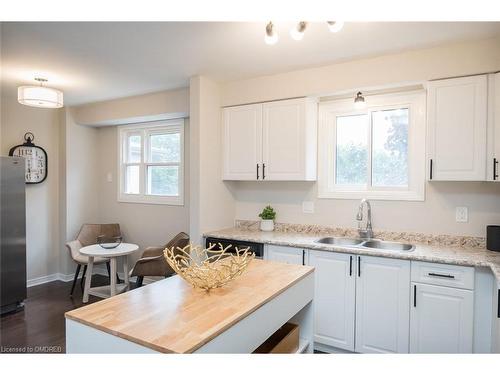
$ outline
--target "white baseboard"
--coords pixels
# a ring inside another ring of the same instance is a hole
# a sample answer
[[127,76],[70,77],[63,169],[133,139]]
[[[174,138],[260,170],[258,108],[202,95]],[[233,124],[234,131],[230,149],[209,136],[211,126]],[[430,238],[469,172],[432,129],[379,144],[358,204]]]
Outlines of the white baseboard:
[[59,280],[59,274],[55,273],[57,274],[53,274],[39,277],[27,280],[27,287],[35,286],[38,285],[54,281]]
[[[74,276],[74,273],[71,274],[55,273],[48,275],[39,277],[27,280],[27,287],[30,287],[43,284],[50,282],[57,281],[69,282],[73,280]],[[107,277],[108,275],[107,271],[105,267],[95,267],[93,274],[103,275]],[[158,281],[150,278],[144,278],[144,284],[148,284],[153,282]],[[124,279],[124,272],[118,272],[120,279]],[[136,277],[131,277],[129,281],[136,283]]]

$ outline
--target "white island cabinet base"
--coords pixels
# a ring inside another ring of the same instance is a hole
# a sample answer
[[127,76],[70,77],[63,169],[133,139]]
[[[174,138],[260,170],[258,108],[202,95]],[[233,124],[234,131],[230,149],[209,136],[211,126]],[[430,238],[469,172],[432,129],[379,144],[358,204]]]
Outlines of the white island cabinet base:
[[[251,353],[284,324],[289,321],[299,325],[300,337],[300,344],[298,352],[313,353],[313,317],[314,273],[311,273],[218,335],[193,352],[198,353]],[[81,323],[71,319],[66,318],[66,353],[159,353],[152,349],[131,341]]]

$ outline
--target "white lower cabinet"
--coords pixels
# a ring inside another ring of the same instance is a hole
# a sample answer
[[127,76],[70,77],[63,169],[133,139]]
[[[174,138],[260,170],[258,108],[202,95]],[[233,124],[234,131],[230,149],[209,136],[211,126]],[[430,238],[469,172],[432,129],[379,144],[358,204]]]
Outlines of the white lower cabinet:
[[[266,260],[295,264],[306,264],[315,267],[314,330],[314,340],[321,350],[341,350],[360,353],[472,353],[474,342],[474,268],[461,266],[412,261],[398,259],[314,250],[306,250],[284,246],[266,245],[265,256]],[[500,341],[491,350],[500,351]],[[491,329],[500,331],[500,322]]]
[[331,346],[349,351],[354,351],[355,317],[355,256],[348,254],[309,250],[309,265],[315,267],[315,327],[314,342]]
[[473,303],[474,298],[473,291],[469,290],[417,283],[413,283],[410,332],[410,353],[472,353],[473,345]]
[[310,250],[308,264],[315,267],[315,342],[335,348],[362,353],[409,353],[409,310],[410,288],[410,262],[403,260]]
[[410,261],[395,259],[366,256],[358,256],[358,270],[356,290],[356,330],[355,351],[361,353],[409,353],[409,319],[410,279]]
[[302,249],[292,247],[272,245],[267,245],[265,249],[265,258],[266,260],[279,262],[291,264],[305,264],[305,251]]

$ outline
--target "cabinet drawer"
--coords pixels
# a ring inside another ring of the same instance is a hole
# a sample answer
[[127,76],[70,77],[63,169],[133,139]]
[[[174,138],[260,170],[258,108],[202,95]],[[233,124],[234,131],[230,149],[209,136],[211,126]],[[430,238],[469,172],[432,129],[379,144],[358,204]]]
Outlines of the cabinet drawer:
[[469,267],[426,262],[412,261],[411,268],[411,281],[421,283],[444,286],[474,290],[474,267]]

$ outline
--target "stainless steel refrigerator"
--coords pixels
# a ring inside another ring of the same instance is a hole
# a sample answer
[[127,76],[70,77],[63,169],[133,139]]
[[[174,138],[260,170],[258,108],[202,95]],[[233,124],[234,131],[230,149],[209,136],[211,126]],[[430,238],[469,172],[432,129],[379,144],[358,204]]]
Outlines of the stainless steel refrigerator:
[[26,229],[25,206],[25,162],[23,158],[1,156],[0,161],[0,281],[0,292],[1,314],[21,308],[26,297]]

